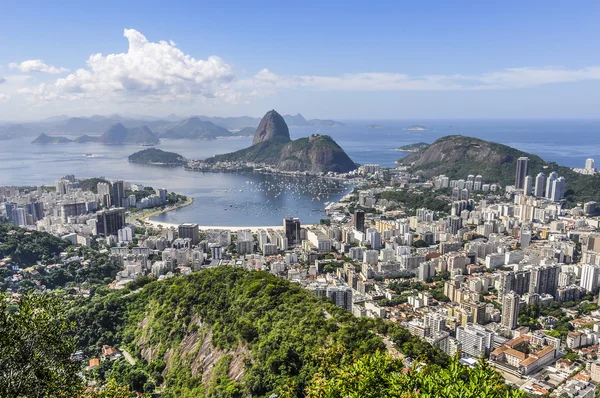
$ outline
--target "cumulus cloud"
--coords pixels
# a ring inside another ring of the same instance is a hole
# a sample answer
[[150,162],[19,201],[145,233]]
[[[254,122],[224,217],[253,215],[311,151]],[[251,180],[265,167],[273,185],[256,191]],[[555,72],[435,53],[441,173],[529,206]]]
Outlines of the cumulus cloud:
[[234,102],[238,96],[231,86],[236,77],[230,66],[217,56],[212,56],[204,60],[198,60],[184,53],[171,41],[150,42],[144,35],[134,29],[126,29],[124,35],[130,44],[127,53],[121,53],[104,55],[99,53],[89,57],[86,68],[78,69],[73,73],[50,84],[42,84],[34,90],[29,90],[28,94],[39,100],[70,99],[128,99],[135,98],[139,100],[152,101],[203,99],[218,98],[228,102]]
[[433,75],[415,76],[399,73],[368,73],[346,74],[338,76],[300,75],[287,76],[275,74],[267,69],[262,70],[255,74],[253,78],[241,82],[240,86],[268,89],[280,88],[285,89],[306,89],[336,91],[450,91],[512,89],[532,87],[547,84],[574,82],[588,80],[600,80],[600,66],[593,66],[580,69],[572,70],[556,67],[534,68],[510,68],[495,72],[471,75]]
[[34,60],[27,60],[20,63],[9,63],[9,68],[13,69],[17,69],[21,71],[26,73],[35,72],[47,73],[52,74],[57,74],[69,72],[69,68],[51,66],[46,64],[41,60],[38,59]]
[[5,101],[11,98],[10,97],[10,96],[6,94],[2,93],[0,93],[0,101]]

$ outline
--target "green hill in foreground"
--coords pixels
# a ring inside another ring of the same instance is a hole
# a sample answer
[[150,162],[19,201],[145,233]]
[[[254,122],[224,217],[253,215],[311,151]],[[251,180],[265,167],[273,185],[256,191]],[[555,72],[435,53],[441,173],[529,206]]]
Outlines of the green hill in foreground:
[[151,164],[155,165],[178,166],[184,165],[186,161],[184,157],[178,154],[173,152],[169,152],[154,148],[149,148],[137,152],[129,156],[128,160],[133,163]]
[[517,158],[525,156],[529,158],[529,175],[534,177],[541,172],[547,176],[550,172],[555,171],[567,180],[565,196],[568,204],[573,205],[578,202],[595,201],[600,201],[600,175],[584,175],[576,173],[567,167],[561,166],[553,162],[548,162],[536,155],[524,152],[508,146],[471,137],[456,135],[441,137],[424,150],[409,155],[397,162],[403,165],[410,166],[411,170],[426,177],[432,177],[443,174],[453,179],[466,178],[469,174],[481,175],[485,181],[492,183],[499,183],[504,186],[514,184]]
[[[142,278],[121,291],[97,290],[92,300],[82,299],[73,303],[70,318],[77,323],[77,342],[87,355],[95,355],[103,344],[125,348],[137,361],[134,366],[122,359],[116,360],[103,369],[104,377],[146,392],[161,391],[161,397],[269,397],[273,393],[280,397],[377,397],[381,396],[516,397],[521,395],[505,385],[500,375],[486,366],[475,370],[465,367],[396,324],[379,319],[357,318],[322,297],[318,297],[299,286],[265,272],[247,271],[239,268],[219,267],[161,281]],[[405,354],[428,365],[417,371],[402,372],[402,362],[386,354],[382,335],[388,335]]]

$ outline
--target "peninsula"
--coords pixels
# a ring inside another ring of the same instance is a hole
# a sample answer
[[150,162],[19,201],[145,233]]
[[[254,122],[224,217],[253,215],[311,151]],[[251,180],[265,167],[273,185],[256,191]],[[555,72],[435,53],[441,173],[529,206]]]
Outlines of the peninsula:
[[411,171],[425,178],[431,178],[442,174],[450,178],[461,178],[467,175],[480,175],[486,180],[496,181],[502,185],[510,185],[515,183],[515,167],[519,158],[527,158],[529,176],[536,176],[540,173],[547,174],[553,171],[566,179],[564,197],[569,203],[592,201],[600,201],[600,175],[585,175],[577,173],[567,167],[561,166],[553,162],[548,162],[540,157],[502,144],[491,142],[476,138],[458,135],[451,135],[440,138],[423,150],[409,155],[397,161],[398,164],[409,167]]
[[206,160],[205,163],[214,165],[219,162],[253,164],[261,164],[275,167],[281,171],[320,173],[334,172],[339,173],[344,173],[357,169],[356,165],[336,142],[330,136],[317,134],[291,141],[289,129],[283,117],[274,110],[270,110],[262,119],[255,133],[252,146],[232,153],[215,156]]
[[419,143],[415,143],[402,146],[396,149],[399,150],[397,151],[415,153],[420,152],[426,149],[430,146],[430,144],[423,142],[417,142]]

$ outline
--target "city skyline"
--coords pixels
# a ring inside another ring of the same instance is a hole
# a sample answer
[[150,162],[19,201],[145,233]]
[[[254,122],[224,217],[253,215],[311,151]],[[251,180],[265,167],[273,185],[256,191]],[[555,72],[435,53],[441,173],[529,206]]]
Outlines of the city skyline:
[[[152,7],[141,7],[134,2],[116,7],[116,3],[66,8],[59,13],[40,2],[35,4],[40,16],[30,14],[28,5],[10,4],[3,9],[1,45],[8,50],[0,55],[0,120],[32,120],[62,114],[75,116],[124,112],[165,116],[171,113],[222,116],[258,115],[280,103],[284,113],[302,113],[315,118],[370,119],[439,118],[595,118],[599,101],[594,94],[600,86],[600,57],[592,50],[598,27],[592,22],[598,14],[598,4],[589,1],[577,8],[556,4],[541,8],[530,4],[512,3],[476,5],[464,2],[451,5],[435,2],[440,12],[432,14],[426,4],[382,4],[368,7],[356,4],[320,5],[309,2],[300,6],[263,2],[260,8],[233,1],[217,7],[204,3],[170,8],[153,2]],[[16,36],[8,34],[26,22],[33,28]],[[252,22],[261,18],[270,21],[268,29]],[[566,105],[560,100],[568,95],[572,100]]]

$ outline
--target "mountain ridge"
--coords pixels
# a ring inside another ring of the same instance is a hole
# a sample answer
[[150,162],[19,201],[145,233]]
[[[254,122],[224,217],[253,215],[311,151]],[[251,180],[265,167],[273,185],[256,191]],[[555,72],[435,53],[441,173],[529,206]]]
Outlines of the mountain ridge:
[[459,135],[450,135],[439,138],[423,150],[413,153],[399,160],[398,164],[410,167],[411,171],[428,178],[443,174],[451,178],[466,178],[469,174],[481,175],[485,181],[492,183],[499,183],[504,186],[514,184],[515,179],[516,161],[519,157],[529,157],[529,170],[528,175],[534,177],[541,172],[547,176],[550,172],[555,171],[567,179],[565,195],[567,203],[571,205],[584,201],[600,201],[600,175],[583,175],[575,172],[569,168],[556,163],[546,161],[537,155],[519,150],[503,144],[492,142],[477,138]]

